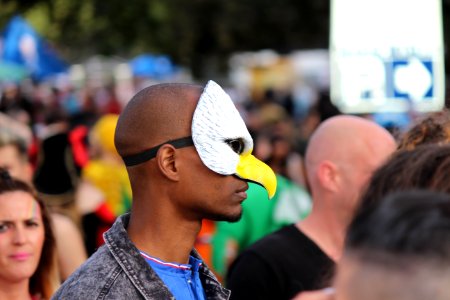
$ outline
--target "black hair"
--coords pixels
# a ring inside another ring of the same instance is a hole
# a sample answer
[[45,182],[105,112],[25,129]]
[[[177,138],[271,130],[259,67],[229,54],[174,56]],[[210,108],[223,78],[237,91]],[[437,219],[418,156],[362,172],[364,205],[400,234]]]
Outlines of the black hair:
[[20,180],[11,177],[11,176],[8,171],[4,168],[0,168],[0,194],[3,194],[8,192],[21,191],[28,193],[34,197],[35,198],[37,198],[37,194],[35,190],[30,186],[26,183]]
[[450,258],[450,194],[428,190],[413,190],[395,192],[385,197],[376,205],[367,207],[356,215],[348,229],[346,240],[346,249],[374,253],[381,253],[400,254],[406,256],[414,256],[435,259]]
[[392,192],[411,189],[415,188],[420,189],[430,189],[438,191],[450,193],[450,145],[441,145],[432,144],[420,146],[412,150],[399,150],[382,166],[375,171],[362,197],[360,203],[360,210],[367,206],[375,205],[386,195]]

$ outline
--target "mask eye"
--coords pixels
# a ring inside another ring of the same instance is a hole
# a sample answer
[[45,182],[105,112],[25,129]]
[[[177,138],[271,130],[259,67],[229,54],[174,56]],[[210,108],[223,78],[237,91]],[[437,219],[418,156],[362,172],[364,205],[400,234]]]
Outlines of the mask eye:
[[236,138],[238,139],[230,139],[225,141],[231,148],[234,152],[238,154],[242,154],[242,153],[244,149],[244,141],[240,138]]

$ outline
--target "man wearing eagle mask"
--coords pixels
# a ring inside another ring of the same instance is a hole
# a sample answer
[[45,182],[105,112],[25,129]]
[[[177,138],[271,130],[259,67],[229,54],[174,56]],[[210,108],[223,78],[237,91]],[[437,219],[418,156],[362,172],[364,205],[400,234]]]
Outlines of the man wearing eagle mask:
[[133,201],[130,213],[121,216],[104,236],[105,244],[61,286],[53,299],[229,299],[230,291],[223,288],[193,248],[194,243],[203,219],[237,221],[242,213],[241,203],[245,200],[249,181],[258,183],[266,188],[269,199],[276,193],[276,176],[270,168],[252,155],[253,141],[233,102],[218,84],[210,80],[205,87],[179,83],[153,85],[144,89],[135,95],[120,115],[115,134],[115,145],[126,165],[132,189]]

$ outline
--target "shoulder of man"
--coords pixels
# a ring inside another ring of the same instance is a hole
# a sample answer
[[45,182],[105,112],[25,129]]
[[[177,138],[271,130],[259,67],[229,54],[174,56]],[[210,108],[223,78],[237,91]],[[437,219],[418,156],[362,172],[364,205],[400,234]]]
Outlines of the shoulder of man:
[[128,279],[124,280],[118,280],[119,277],[125,276],[122,268],[113,257],[107,247],[102,246],[77,270],[65,281],[52,298],[53,299],[99,299],[110,298],[112,293],[115,294],[114,290],[120,290],[122,294],[117,296],[135,295],[138,299],[139,297],[132,284]]

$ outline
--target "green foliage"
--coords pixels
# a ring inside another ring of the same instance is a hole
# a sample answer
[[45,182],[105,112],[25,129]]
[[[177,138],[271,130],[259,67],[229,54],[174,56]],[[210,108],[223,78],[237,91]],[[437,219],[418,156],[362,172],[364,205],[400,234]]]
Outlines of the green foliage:
[[146,52],[169,54],[177,63],[190,66],[196,76],[201,76],[205,69],[205,63],[210,69],[214,63],[219,70],[225,66],[224,62],[227,55],[235,51],[269,48],[281,51],[312,47],[326,47],[328,39],[328,0],[280,0],[276,1],[262,0],[124,0],[47,0],[25,1],[1,1],[0,25],[4,25],[16,12],[21,13],[35,27],[37,31],[50,40],[69,61],[78,62],[93,54],[118,55],[128,58]]

